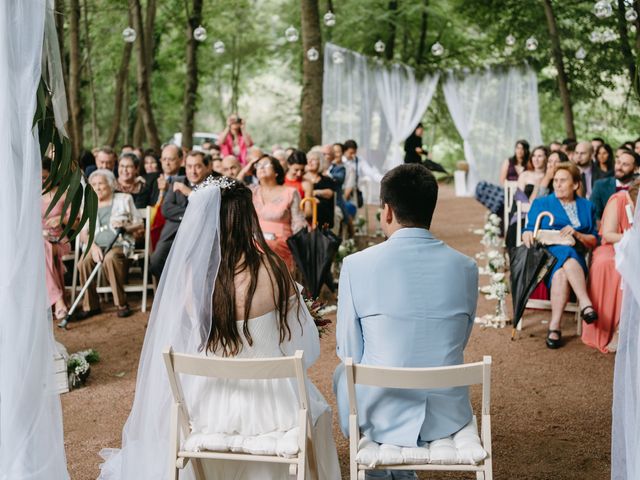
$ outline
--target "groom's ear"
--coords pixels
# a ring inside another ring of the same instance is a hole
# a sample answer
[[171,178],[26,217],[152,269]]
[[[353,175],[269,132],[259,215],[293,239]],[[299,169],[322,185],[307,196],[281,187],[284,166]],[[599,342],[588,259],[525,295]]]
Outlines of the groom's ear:
[[389,224],[393,223],[394,214],[389,204],[385,203],[383,208],[384,208],[383,212],[385,220],[386,223]]

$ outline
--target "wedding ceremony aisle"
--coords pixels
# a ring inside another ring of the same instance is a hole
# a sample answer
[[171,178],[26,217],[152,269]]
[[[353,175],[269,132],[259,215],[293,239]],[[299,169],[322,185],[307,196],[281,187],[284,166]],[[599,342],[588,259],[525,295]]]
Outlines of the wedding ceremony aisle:
[[[549,313],[528,310],[524,318],[524,329],[515,341],[511,341],[511,328],[497,329],[475,326],[465,353],[465,362],[480,361],[485,354],[493,356],[491,401],[494,479],[604,479],[609,477],[612,387],[614,355],[605,355],[585,347],[576,335],[573,315],[565,314],[563,332],[567,340],[566,347],[556,351],[546,348],[544,341]],[[81,323],[72,324],[68,331],[55,331],[56,337],[71,352],[92,348],[100,353],[100,362],[93,365],[91,375],[85,386],[62,395],[65,441],[69,472],[73,480],[96,479],[101,461],[97,452],[106,447],[120,447],[121,433],[133,401],[137,367],[149,314],[137,312],[129,318],[117,318],[114,311],[108,311]],[[467,255],[474,257],[482,248],[480,237],[471,232],[484,224],[485,209],[472,198],[455,198],[452,186],[442,185],[432,229],[435,236]],[[338,360],[335,354],[335,314],[331,314],[333,324],[321,340],[322,356],[309,372],[311,378],[332,405],[334,418],[334,432],[344,478],[348,478],[348,443],[339,431],[336,421],[335,400],[331,384],[333,372]],[[495,311],[495,301],[488,301],[480,294],[477,316]],[[438,473],[418,477],[432,479],[473,478],[473,475]],[[481,393],[472,389],[472,400],[476,413]],[[487,284],[488,277],[481,276],[481,285]]]

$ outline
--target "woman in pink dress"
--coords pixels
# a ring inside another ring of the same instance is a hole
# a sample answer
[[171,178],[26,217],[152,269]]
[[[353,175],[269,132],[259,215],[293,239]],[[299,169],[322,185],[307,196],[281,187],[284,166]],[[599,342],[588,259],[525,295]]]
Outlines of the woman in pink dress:
[[602,353],[615,352],[617,347],[617,332],[622,302],[622,295],[620,275],[615,268],[615,255],[614,244],[620,241],[624,232],[630,228],[634,208],[637,198],[640,180],[636,180],[628,191],[620,191],[611,196],[604,211],[600,228],[600,235],[603,243],[593,251],[589,279],[589,295],[598,314],[598,320],[591,324],[583,323],[582,341],[587,345],[599,349]]
[[253,142],[251,138],[244,128],[244,122],[235,114],[228,116],[227,122],[227,126],[217,139],[217,144],[220,148],[220,153],[223,158],[229,155],[234,155],[240,162],[243,167],[247,161],[247,149],[252,146]]
[[[70,252],[70,245],[66,239],[58,240],[63,228],[60,219],[65,198],[64,195],[46,216],[44,216],[58,189],[54,189],[42,195],[41,205],[42,229],[44,240],[46,282],[49,301],[49,305],[54,307],[54,315],[57,320],[62,320],[67,315],[68,309],[65,300],[63,256]],[[45,158],[42,163],[42,183],[48,178],[51,168],[51,159]]]
[[273,157],[265,155],[256,163],[256,174],[260,184],[253,188],[253,201],[264,236],[270,248],[280,256],[285,262],[290,271],[293,271],[294,264],[292,255],[286,241],[292,235],[307,225],[305,218],[300,208],[300,196],[295,188],[283,185],[285,173],[280,163]]

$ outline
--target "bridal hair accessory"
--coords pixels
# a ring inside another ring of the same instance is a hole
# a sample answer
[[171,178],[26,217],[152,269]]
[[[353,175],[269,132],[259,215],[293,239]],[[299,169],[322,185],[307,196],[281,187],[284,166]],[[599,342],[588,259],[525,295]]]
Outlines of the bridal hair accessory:
[[198,191],[207,187],[214,186],[218,187],[222,190],[224,190],[237,185],[238,181],[232,178],[223,176],[216,177],[212,176],[208,176],[204,181],[195,187],[194,186],[194,191]]

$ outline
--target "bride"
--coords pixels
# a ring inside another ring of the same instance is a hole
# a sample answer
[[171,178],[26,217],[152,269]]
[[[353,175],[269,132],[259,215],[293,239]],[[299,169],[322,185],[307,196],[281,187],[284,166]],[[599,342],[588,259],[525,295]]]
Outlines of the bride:
[[[169,344],[178,352],[241,358],[286,356],[303,349],[306,368],[318,359],[320,348],[317,329],[284,263],[268,246],[262,234],[253,204],[251,191],[242,183],[226,177],[218,177],[207,181],[189,196],[189,203],[170,254],[156,294],[139,364],[134,403],[123,431],[121,449],[105,449],[100,453],[104,459],[99,480],[152,480],[169,477],[169,412],[172,401],[161,352]],[[270,380],[238,381],[185,377],[182,382],[192,419],[192,430],[203,435],[220,433],[254,435],[292,429],[296,422],[297,402],[295,390],[288,380]],[[319,479],[334,480],[341,479],[336,449],[331,430],[331,410],[320,392],[309,381],[309,389]],[[288,465],[221,461],[204,461],[206,479],[288,479]],[[194,479],[190,466],[180,476],[184,479]]]

